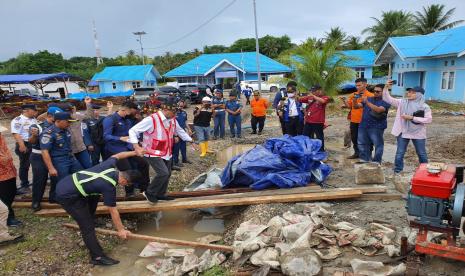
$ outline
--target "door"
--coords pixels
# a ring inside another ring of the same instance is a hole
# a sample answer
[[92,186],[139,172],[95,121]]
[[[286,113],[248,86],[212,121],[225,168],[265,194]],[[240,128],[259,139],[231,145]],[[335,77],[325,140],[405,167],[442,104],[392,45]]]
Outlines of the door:
[[422,88],[426,88],[424,87],[425,83],[425,77],[426,75],[424,71],[421,71],[420,74],[420,87]]

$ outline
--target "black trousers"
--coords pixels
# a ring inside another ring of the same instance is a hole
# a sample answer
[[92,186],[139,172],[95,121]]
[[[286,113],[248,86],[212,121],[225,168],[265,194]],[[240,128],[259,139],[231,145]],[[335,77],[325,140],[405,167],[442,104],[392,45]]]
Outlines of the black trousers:
[[304,133],[302,133],[312,139],[316,139],[314,138],[321,140],[322,144],[320,151],[325,151],[324,142],[324,124],[322,123],[305,123],[304,128]]
[[281,116],[280,115],[279,120],[282,131],[283,136],[285,134],[287,134],[287,131],[286,126],[284,120],[285,119]]
[[[37,153],[31,153],[30,160],[33,175],[32,188],[32,202],[40,202],[42,201],[47,182],[48,178],[48,169],[45,164],[43,160],[42,155]],[[53,199],[53,194],[52,197]]]
[[28,142],[24,142],[27,148],[27,151],[23,153],[19,151],[19,145],[17,142],[15,148],[15,152],[19,159],[19,168],[18,172],[22,188],[28,187],[30,184],[28,179],[28,175],[30,164],[30,157],[32,148],[30,144]]
[[83,240],[90,253],[91,257],[94,258],[105,256],[96,236],[94,219],[97,206],[99,200],[99,196],[89,196],[88,198],[80,197],[69,199],[57,198],[58,201],[71,217],[76,221],[79,226]]
[[155,171],[155,175],[148,186],[146,190],[146,194],[147,198],[151,201],[157,201],[157,196],[161,196],[166,194],[169,181],[171,175],[172,167],[172,160],[167,160],[157,157],[145,157],[147,161],[154,170]]
[[9,212],[8,216],[8,220],[16,218],[15,217],[14,211],[12,208],[12,204],[14,200],[16,193],[17,188],[16,187],[16,177],[3,181],[0,181],[0,199],[8,208]]
[[250,96],[245,96],[246,98],[246,105],[250,105]]
[[287,122],[283,123],[285,124],[286,133],[290,135],[291,136],[295,136],[300,135],[302,134],[301,130],[302,130],[300,121],[299,116],[295,116],[293,117],[289,117]]
[[358,142],[358,133],[359,123],[355,123],[351,122],[350,125],[351,139],[354,151],[354,154],[359,155]]
[[258,131],[261,133],[264,127],[266,116],[258,116],[260,117],[254,116],[252,114],[251,119],[251,127],[253,132],[256,132],[257,130],[257,123],[258,125]]
[[97,144],[93,144],[94,148],[94,151],[89,151],[90,157],[91,155],[92,166],[94,166],[100,163],[100,157],[104,160],[108,158],[105,158],[104,149],[104,145]]
[[[142,176],[142,183],[135,183],[136,185],[126,185],[125,188],[126,193],[133,193],[135,186],[137,186],[141,191],[145,191],[150,181],[149,174],[149,165],[146,160],[142,157],[138,156],[134,156],[129,158],[118,160],[116,164],[117,168],[121,171],[132,170],[136,170],[140,172]],[[116,153],[109,153],[109,157]]]

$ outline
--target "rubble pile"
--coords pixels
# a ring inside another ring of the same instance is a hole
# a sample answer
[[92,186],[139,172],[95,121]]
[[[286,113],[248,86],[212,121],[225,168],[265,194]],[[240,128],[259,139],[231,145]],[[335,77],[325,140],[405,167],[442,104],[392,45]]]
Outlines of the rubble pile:
[[[254,223],[253,219],[242,223],[236,231],[233,246],[235,250],[232,257],[234,261],[244,263],[248,260],[252,264],[256,266],[266,266],[272,269],[279,270],[286,275],[317,275],[322,272],[324,262],[333,260],[343,255],[345,250],[353,250],[365,256],[372,256],[386,254],[392,257],[400,256],[400,242],[401,236],[408,236],[410,243],[414,243],[416,234],[406,229],[402,231],[393,226],[388,224],[372,222],[366,229],[345,221],[338,221],[334,213],[329,210],[330,205],[325,203],[305,203],[299,205],[304,208],[302,213],[286,212],[280,216],[276,216],[270,219],[266,225]],[[370,262],[354,259],[351,265],[354,271],[365,271],[371,267],[377,267],[375,274],[360,274],[363,275],[399,275],[405,271],[405,266],[401,264],[397,266],[385,266],[378,262]]]

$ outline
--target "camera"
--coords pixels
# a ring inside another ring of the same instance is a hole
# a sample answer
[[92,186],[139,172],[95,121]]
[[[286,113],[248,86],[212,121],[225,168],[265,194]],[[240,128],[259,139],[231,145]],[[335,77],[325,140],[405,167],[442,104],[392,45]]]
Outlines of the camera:
[[397,80],[392,80],[391,83],[392,85],[396,85],[397,84]]

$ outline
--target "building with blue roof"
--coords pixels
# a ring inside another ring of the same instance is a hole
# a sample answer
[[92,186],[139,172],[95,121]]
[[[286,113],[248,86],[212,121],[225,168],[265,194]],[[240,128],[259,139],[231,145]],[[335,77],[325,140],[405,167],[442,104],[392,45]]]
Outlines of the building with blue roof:
[[365,50],[347,50],[339,52],[349,58],[345,65],[346,66],[351,68],[356,72],[355,78],[361,78],[372,79],[373,75],[373,70],[374,62],[376,55],[375,51],[371,49]]
[[[203,54],[172,70],[163,75],[166,77],[174,78],[180,83],[218,84],[222,84],[226,87],[234,82],[245,80],[258,80],[257,74],[256,57],[256,52],[244,52],[242,53],[229,53]],[[260,70],[262,79],[267,80],[270,76],[277,75],[282,75],[291,72],[291,68],[284,65],[262,54],[259,55],[260,63]]]
[[392,69],[392,79],[398,82],[393,88],[393,94],[398,95],[403,95],[406,88],[417,86],[422,86],[425,90],[427,99],[440,100],[450,102],[460,102],[465,103],[465,26],[462,26],[432,33],[427,35],[421,35],[389,38],[376,57],[375,64],[390,64]]
[[107,66],[102,71],[95,74],[91,79],[91,83],[98,83],[100,93],[111,93],[126,92],[141,87],[157,87],[157,79],[161,76],[153,65],[132,65],[130,66]]

